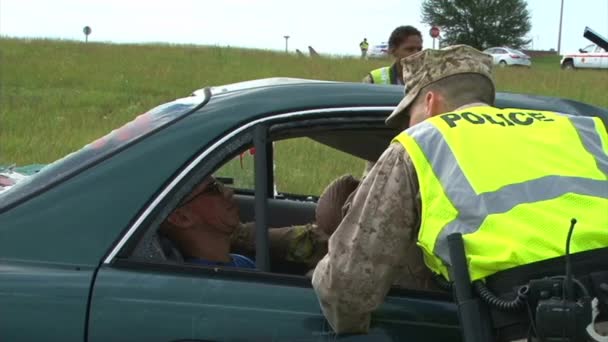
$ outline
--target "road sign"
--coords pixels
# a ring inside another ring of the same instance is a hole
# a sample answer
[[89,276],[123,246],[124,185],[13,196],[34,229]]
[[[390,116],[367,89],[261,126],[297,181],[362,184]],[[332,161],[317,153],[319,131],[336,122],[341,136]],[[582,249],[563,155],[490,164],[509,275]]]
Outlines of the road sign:
[[439,28],[436,26],[432,26],[429,32],[429,33],[432,38],[437,38],[439,36],[440,32]]
[[85,26],[83,29],[83,33],[85,34],[85,42],[88,42],[88,35],[90,35],[92,31],[90,27],[89,26]]

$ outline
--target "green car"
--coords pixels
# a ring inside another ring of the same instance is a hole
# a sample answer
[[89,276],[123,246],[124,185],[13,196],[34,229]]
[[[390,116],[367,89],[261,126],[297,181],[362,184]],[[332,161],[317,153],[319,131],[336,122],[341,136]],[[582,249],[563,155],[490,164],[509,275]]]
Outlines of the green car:
[[[366,160],[375,161],[398,132],[385,127],[384,120],[403,97],[402,87],[289,79],[268,79],[202,89],[190,96],[156,107],[131,122],[43,169],[0,194],[0,341],[334,341],[461,341],[457,308],[450,295],[393,287],[382,306],[374,313],[369,335],[335,336],[324,317],[305,270],[270,266],[265,238],[256,242],[256,270],[246,270],[186,264],[174,247],[156,234],[161,222],[203,177],[213,174],[234,186],[242,221],[255,221],[258,231],[267,232],[267,227],[279,227],[313,222],[318,194],[282,189],[273,166],[273,158],[295,139],[306,138],[310,146],[321,146],[323,151],[361,159],[361,172]],[[509,93],[498,93],[497,107],[516,107],[600,116],[608,125],[608,110],[574,101]],[[302,177],[321,172],[312,165],[301,165]]]

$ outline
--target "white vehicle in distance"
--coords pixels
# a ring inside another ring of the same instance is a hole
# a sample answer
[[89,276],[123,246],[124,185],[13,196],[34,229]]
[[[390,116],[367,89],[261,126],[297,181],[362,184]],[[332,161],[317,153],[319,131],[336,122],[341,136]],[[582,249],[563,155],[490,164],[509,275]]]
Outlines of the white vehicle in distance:
[[531,57],[518,50],[506,47],[493,47],[485,50],[482,52],[492,55],[493,59],[493,63],[502,67],[511,66],[522,66],[531,67]]
[[389,56],[388,49],[388,43],[384,42],[373,46],[368,50],[368,55],[367,53],[368,58],[386,58]]
[[595,44],[589,45],[575,53],[564,54],[561,59],[560,64],[563,69],[588,68],[591,69],[608,69],[608,39],[600,35],[596,32],[587,27],[586,27],[583,36]]
[[599,46],[593,44],[581,49],[580,48],[578,53],[572,53],[564,55],[561,60],[560,63],[563,69],[586,68],[594,68],[598,69],[603,68],[608,68],[608,52]]

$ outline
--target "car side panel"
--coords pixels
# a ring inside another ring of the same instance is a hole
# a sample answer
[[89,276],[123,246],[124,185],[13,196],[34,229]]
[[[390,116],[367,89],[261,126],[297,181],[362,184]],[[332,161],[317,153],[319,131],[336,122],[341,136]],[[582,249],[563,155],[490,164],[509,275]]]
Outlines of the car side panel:
[[[202,341],[332,341],[336,338],[321,312],[315,293],[310,286],[297,286],[240,279],[221,278],[202,271],[198,274],[172,274],[150,271],[133,271],[104,267],[97,276],[91,307],[89,331],[89,342],[119,341],[174,341],[180,339]],[[371,334],[339,338],[345,341],[460,341],[454,305],[446,302],[403,298],[389,296],[383,306],[375,313]]]
[[0,341],[60,341],[65,342],[84,341],[89,290],[94,269],[72,265],[44,264],[27,263],[0,259]]
[[604,69],[608,68],[608,51],[605,50],[601,48],[598,48],[596,53],[598,54],[599,58],[599,67]]
[[580,68],[599,68],[601,65],[601,60],[598,53],[591,52],[589,53],[581,53],[572,56],[575,67]]

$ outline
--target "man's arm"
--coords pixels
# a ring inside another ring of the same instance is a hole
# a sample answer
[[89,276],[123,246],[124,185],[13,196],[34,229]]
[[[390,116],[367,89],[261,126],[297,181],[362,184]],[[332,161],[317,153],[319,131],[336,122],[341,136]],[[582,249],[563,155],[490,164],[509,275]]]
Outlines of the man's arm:
[[[304,264],[311,268],[327,253],[327,241],[330,236],[326,234],[314,224],[302,225],[278,228],[271,228],[268,230],[269,242],[269,252],[272,259],[284,260],[292,262]],[[231,250],[234,252],[253,255],[255,252],[255,224],[253,222],[241,224],[234,232],[231,237]]]
[[409,263],[422,264],[421,254],[416,245],[416,238],[419,216],[419,205],[417,180],[411,161],[400,144],[391,144],[361,184],[354,196],[348,212],[329,240],[328,253],[318,264],[314,272],[312,282],[320,302],[321,307],[330,324],[337,333],[363,333],[369,330],[371,312],[381,304],[394,281],[404,273],[410,273],[410,282],[414,283],[419,266],[414,266],[417,270],[411,270]]
[[371,74],[368,73],[362,80],[362,83],[368,83],[372,84],[374,83]]
[[[360,183],[350,175],[344,175],[336,179],[325,188],[318,201],[315,213],[315,222],[307,224],[281,228],[272,228],[268,229],[270,254],[273,259],[305,264],[310,268],[314,268],[319,260],[327,253],[327,242],[331,234],[342,220],[342,207],[349,196]],[[251,255],[255,253],[255,223],[246,223],[238,226],[231,236],[231,247],[233,251],[239,252]]]

